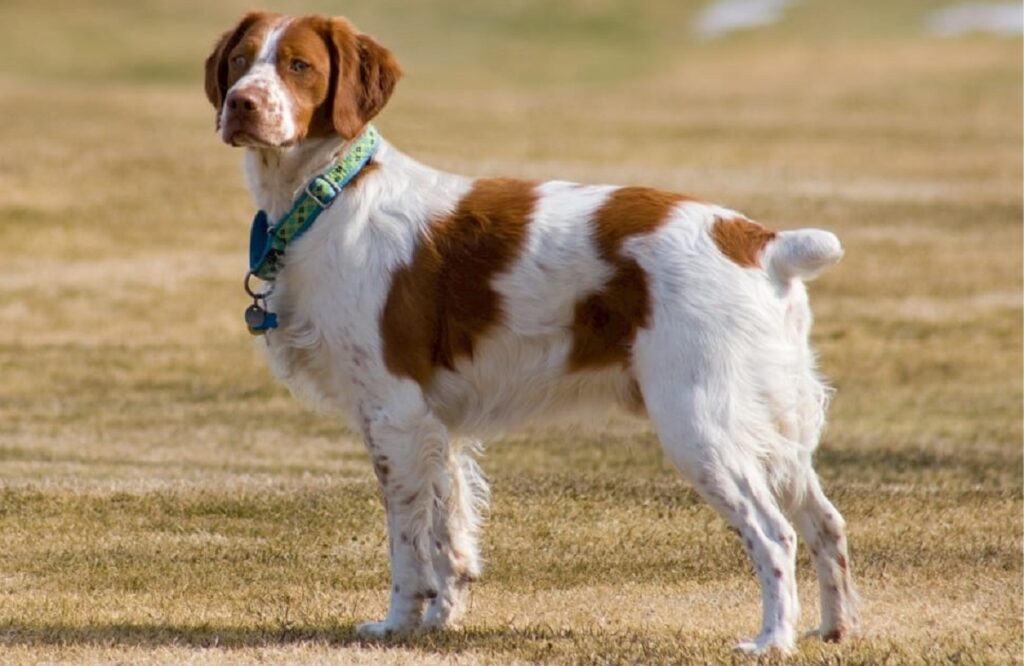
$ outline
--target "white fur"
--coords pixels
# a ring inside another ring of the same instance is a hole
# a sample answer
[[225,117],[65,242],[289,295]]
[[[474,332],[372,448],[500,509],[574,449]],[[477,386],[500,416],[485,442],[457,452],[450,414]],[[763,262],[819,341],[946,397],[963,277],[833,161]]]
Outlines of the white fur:
[[[459,357],[453,370],[440,371],[426,392],[410,379],[393,375],[385,366],[379,319],[395,270],[407,264],[430,221],[450,212],[471,187],[472,180],[426,168],[383,142],[375,158],[378,168],[335,201],[309,232],[290,246],[270,303],[282,326],[266,335],[266,349],[273,372],[298,396],[319,407],[346,412],[361,429],[381,484],[387,516],[393,579],[390,607],[386,619],[360,628],[370,634],[449,625],[457,619],[466,585],[481,573],[477,540],[488,488],[472,456],[476,445],[456,437],[493,433],[574,409],[619,403],[648,413],[667,454],[691,483],[739,532],[761,581],[764,609],[761,634],[739,647],[748,650],[793,649],[798,612],[795,571],[797,533],[808,542],[821,585],[823,636],[849,631],[856,619],[842,519],[822,493],[810,461],[823,425],[827,392],[817,375],[807,339],[811,320],[802,278],[839,259],[838,241],[824,231],[784,232],[764,252],[769,270],[742,268],[725,257],[714,244],[710,229],[718,217],[735,217],[731,211],[695,202],[680,203],[656,232],[628,238],[622,250],[646,271],[653,308],[652,322],[637,334],[630,367],[568,372],[573,304],[603,285],[613,271],[598,256],[592,234],[593,216],[616,188],[552,182],[540,184],[522,253],[492,284],[502,298],[504,321],[476,344],[472,359]],[[249,149],[245,164],[256,203],[275,219],[286,211],[299,189],[343,148],[339,140],[322,140],[280,149]],[[638,406],[634,382],[643,394]]]

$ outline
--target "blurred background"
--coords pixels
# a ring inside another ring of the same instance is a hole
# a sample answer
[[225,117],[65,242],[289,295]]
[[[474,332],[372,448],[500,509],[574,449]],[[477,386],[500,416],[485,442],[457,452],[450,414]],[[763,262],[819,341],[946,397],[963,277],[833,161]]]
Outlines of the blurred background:
[[[222,660],[216,645],[234,645],[238,659],[424,659],[454,651],[470,660],[715,660],[757,622],[756,589],[734,538],[671,470],[650,433],[614,421],[604,431],[532,433],[490,446],[484,464],[495,488],[494,520],[486,539],[487,579],[477,588],[473,632],[376,652],[353,639],[350,624],[383,611],[387,577],[382,515],[362,445],[333,417],[308,413],[271,380],[242,323],[248,225],[254,211],[243,184],[240,152],[220,144],[202,86],[203,60],[250,3],[188,0],[2,1],[0,10],[0,472],[0,640],[13,660]],[[810,287],[822,368],[838,389],[818,463],[827,488],[850,523],[854,562],[866,603],[864,639],[848,647],[802,647],[804,658],[923,661],[966,655],[985,661],[1016,661],[1021,653],[1022,313],[1022,12],[1020,3],[895,0],[663,0],[275,2],[263,6],[288,13],[343,14],[395,52],[406,73],[377,124],[392,143],[426,164],[464,173],[652,185],[721,202],[775,228],[820,226],[837,232],[848,251],[842,264]],[[805,556],[801,555],[804,622],[809,628],[817,601]]]

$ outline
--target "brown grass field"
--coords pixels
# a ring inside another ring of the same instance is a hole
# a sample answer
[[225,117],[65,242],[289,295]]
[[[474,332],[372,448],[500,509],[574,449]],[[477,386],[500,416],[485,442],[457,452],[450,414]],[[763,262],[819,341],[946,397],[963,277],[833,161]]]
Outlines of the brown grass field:
[[[493,484],[493,510],[484,541],[486,569],[463,630],[380,643],[357,639],[353,625],[384,613],[388,577],[383,513],[363,446],[338,419],[307,412],[272,381],[242,325],[242,278],[251,210],[237,152],[219,144],[201,84],[202,59],[248,2],[83,0],[62,4],[8,0],[0,5],[0,371],[0,663],[439,663],[755,663],[729,651],[734,640],[756,632],[761,613],[756,582],[735,537],[665,461],[650,431],[615,420],[606,428],[529,433],[490,443],[482,463]],[[700,3],[518,0],[488,3],[309,0],[266,4],[293,12],[345,13],[396,51],[407,74],[377,125],[394,144],[431,165],[467,173],[651,184],[723,202],[777,228],[820,225],[841,235],[847,258],[811,287],[822,368],[838,389],[817,461],[827,490],[849,521],[854,569],[864,601],[861,636],[839,647],[805,640],[790,661],[797,664],[1016,663],[1022,662],[1022,47],[1020,37],[928,37],[921,25],[933,2],[872,0],[798,3],[778,25],[705,43],[688,35]],[[816,626],[818,592],[805,552],[800,555],[802,631]]]

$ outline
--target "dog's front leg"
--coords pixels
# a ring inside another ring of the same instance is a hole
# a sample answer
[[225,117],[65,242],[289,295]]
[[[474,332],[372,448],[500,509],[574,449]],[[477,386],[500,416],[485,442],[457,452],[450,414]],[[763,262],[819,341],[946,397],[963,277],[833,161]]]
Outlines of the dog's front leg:
[[447,468],[447,434],[443,425],[423,407],[413,410],[405,409],[402,413],[385,409],[362,409],[365,438],[381,488],[386,512],[392,575],[389,610],[384,621],[359,625],[358,632],[365,635],[382,636],[413,629],[420,625],[426,601],[438,598],[439,584],[432,558],[433,530],[436,512],[444,505],[450,484]]

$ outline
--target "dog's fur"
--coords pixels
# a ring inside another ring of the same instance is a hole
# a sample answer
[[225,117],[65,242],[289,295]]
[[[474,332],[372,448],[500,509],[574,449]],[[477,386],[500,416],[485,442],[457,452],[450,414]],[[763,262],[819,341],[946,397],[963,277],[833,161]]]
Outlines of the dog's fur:
[[[444,627],[455,621],[468,582],[482,572],[477,541],[488,488],[473,457],[474,446],[454,437],[487,435],[574,409],[615,404],[650,418],[666,453],[695,488],[738,532],[763,588],[763,629],[740,648],[792,650],[798,616],[795,569],[797,534],[806,540],[821,585],[821,637],[838,641],[854,627],[856,616],[843,519],[823,493],[810,461],[822,428],[827,397],[807,341],[811,318],[803,282],[841,257],[836,236],[820,230],[771,231],[730,210],[654,189],[461,177],[422,166],[384,141],[369,164],[308,232],[290,246],[268,306],[280,316],[280,327],[265,336],[271,367],[291,391],[316,405],[346,413],[361,430],[383,493],[394,583],[386,619],[359,627],[364,634],[378,635],[420,627]],[[401,72],[391,53],[343,19],[252,12],[222,36],[206,63],[206,87],[223,141],[245,147],[245,170],[255,203],[275,220],[281,217],[310,178],[325,169],[386,103]]]

